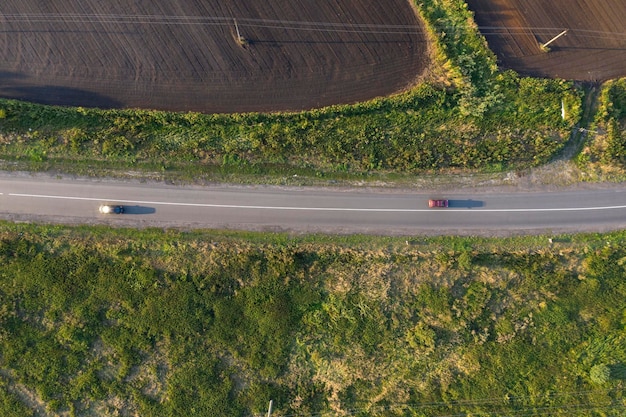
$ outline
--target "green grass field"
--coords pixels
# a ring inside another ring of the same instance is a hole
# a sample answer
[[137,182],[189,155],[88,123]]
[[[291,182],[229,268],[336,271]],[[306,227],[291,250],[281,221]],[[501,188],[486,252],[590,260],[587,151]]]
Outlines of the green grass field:
[[191,232],[2,224],[0,228],[0,370],[0,414],[5,415],[32,415],[38,407],[54,415],[229,416],[261,415],[272,398],[276,416],[301,415],[417,416],[430,415],[515,415],[550,410],[550,416],[570,416],[574,406],[578,416],[620,415],[626,406],[623,389],[626,378],[626,335],[625,234],[554,236],[550,244],[546,236],[499,239],[475,238],[415,238],[410,240],[361,236],[339,237],[199,231]]

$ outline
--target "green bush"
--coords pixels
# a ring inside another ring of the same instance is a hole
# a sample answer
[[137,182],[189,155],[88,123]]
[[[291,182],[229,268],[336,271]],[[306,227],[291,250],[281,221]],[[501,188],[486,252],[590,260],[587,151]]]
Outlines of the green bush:
[[607,124],[607,128],[606,149],[604,154],[605,162],[617,164],[626,164],[626,134],[621,131],[618,121],[614,118],[610,118]]
[[612,80],[607,82],[602,87],[599,99],[599,107],[596,116],[596,122],[607,122],[612,119],[620,120],[626,117],[626,78],[620,78],[622,79]]
[[603,385],[607,383],[610,379],[611,373],[610,369],[607,365],[603,364],[599,364],[592,367],[590,371],[590,378],[592,382],[599,385]]

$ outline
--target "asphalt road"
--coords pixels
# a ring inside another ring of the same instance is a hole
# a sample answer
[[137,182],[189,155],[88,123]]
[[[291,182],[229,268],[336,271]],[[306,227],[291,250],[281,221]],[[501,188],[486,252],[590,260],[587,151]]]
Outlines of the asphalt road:
[[[517,233],[537,233],[575,231],[605,231],[626,228],[626,187],[545,192],[487,193],[456,193],[446,194],[298,188],[216,186],[212,187],[178,186],[150,183],[59,179],[1,174],[0,179],[0,218],[9,220],[60,223],[106,224],[129,227],[218,228],[307,232],[362,233],[400,235],[429,234],[476,234],[499,235]],[[122,215],[103,215],[98,212],[99,206],[105,203],[125,205],[127,212]],[[428,198],[449,198],[449,209],[428,209]]]

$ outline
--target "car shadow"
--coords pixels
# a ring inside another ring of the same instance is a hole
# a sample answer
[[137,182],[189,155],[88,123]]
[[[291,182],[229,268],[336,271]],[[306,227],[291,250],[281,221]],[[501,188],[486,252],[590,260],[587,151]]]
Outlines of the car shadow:
[[469,199],[468,199],[466,200],[449,200],[448,203],[448,207],[451,208],[470,208],[468,209],[474,208],[483,207],[485,202],[481,201]]
[[142,206],[137,205],[133,206],[126,205],[125,207],[124,205],[124,214],[139,215],[152,214],[156,212],[156,209],[152,207]]

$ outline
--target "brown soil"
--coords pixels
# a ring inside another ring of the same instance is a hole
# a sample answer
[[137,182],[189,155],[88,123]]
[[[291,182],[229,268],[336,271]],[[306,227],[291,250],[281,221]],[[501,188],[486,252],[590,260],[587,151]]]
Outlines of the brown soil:
[[399,91],[414,83],[427,65],[427,45],[418,19],[407,0],[273,0],[174,0],[163,2],[148,0],[54,0],[3,0],[0,9],[0,96],[49,104],[76,105],[108,108],[133,107],[184,111],[229,112],[300,110],[341,103],[353,103]]
[[[583,81],[602,81],[626,75],[626,0],[466,0],[469,6],[475,13],[475,18],[491,48],[498,56],[501,67],[513,69],[525,75],[545,77],[555,77]],[[543,52],[540,45],[549,41],[565,29],[568,33],[549,45],[550,52]]]

